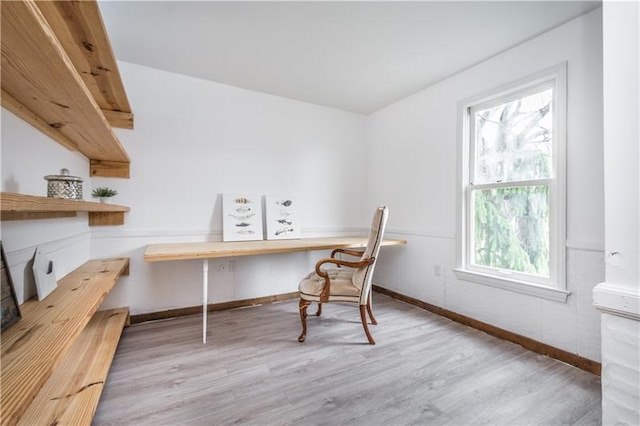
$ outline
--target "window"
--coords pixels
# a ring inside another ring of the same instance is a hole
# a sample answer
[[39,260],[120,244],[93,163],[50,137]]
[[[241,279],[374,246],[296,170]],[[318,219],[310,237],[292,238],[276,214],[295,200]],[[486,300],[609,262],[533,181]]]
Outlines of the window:
[[565,149],[564,134],[566,111],[566,67],[565,64],[504,88],[461,104],[461,152],[459,208],[458,278],[565,302],[569,293],[565,291]]

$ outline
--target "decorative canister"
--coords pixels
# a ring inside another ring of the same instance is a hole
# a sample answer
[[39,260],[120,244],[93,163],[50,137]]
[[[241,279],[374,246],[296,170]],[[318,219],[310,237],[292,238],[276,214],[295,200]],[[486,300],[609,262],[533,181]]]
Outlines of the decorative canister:
[[48,175],[43,178],[48,181],[47,196],[53,198],[71,199],[82,200],[82,185],[83,179],[79,177],[69,175],[69,170],[65,168],[60,171],[61,175]]

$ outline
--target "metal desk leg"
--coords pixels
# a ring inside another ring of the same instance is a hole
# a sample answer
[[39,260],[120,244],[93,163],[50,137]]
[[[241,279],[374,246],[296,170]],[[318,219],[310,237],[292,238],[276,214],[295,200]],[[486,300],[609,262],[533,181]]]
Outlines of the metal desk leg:
[[203,294],[203,344],[207,343],[206,342],[207,326],[207,317],[208,311],[207,313],[208,299],[208,271],[209,267],[208,263],[208,259],[203,259],[203,286],[202,290]]

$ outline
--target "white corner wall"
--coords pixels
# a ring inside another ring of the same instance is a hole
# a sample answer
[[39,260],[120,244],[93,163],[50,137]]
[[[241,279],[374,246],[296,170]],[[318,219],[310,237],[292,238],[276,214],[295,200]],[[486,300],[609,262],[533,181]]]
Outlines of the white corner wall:
[[[602,13],[598,9],[462,72],[373,114],[367,123],[368,159],[368,205],[374,204],[373,197],[384,199],[390,209],[388,236],[406,238],[409,244],[401,250],[383,252],[376,280],[384,287],[596,361],[600,360],[599,316],[591,301],[592,288],[604,277],[603,248],[604,234],[602,136]],[[458,138],[458,102],[564,62],[568,63],[567,184],[567,284],[571,294],[566,304],[458,280],[451,271],[455,266],[457,154]]]
[[[57,277],[62,277],[88,260],[90,251],[90,233],[86,213],[79,213],[78,217],[49,220],[14,221],[2,222],[0,234],[16,291],[16,295],[20,303],[36,294],[32,271],[32,260],[36,248],[40,248],[54,263]],[[61,146],[28,124],[2,108],[1,113],[1,161],[2,191],[42,196],[47,196],[47,182],[43,176],[60,174],[62,168],[68,168],[71,174],[87,180],[89,173],[89,163],[86,158]],[[89,199],[85,190],[84,199]]]

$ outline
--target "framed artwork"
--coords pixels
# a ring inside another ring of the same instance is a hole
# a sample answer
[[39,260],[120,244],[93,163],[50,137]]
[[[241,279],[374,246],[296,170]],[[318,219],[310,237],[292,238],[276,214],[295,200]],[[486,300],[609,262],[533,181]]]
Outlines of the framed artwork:
[[4,250],[0,240],[1,263],[2,261],[1,276],[1,331],[5,330],[20,320],[21,316],[20,308],[16,296],[10,271],[8,267]]
[[222,204],[223,218],[223,241],[240,241],[263,240],[262,206],[262,196],[253,194],[223,194]]
[[296,196],[290,195],[265,195],[266,222],[267,240],[284,239],[297,239],[301,238],[301,229],[298,208],[299,204]]

